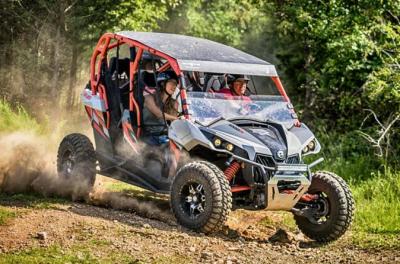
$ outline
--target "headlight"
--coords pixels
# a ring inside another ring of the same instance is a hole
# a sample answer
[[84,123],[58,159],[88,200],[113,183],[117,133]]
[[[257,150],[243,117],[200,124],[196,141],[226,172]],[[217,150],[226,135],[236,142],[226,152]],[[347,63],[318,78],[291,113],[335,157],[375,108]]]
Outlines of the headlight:
[[230,152],[232,152],[234,149],[234,145],[230,143],[224,141],[217,137],[216,136],[213,140],[213,143],[215,147],[219,148],[223,148],[229,151]]
[[305,146],[302,151],[303,154],[307,153],[309,151],[309,147],[307,146]]
[[232,144],[228,143],[228,145],[227,143],[225,147],[226,149],[227,150],[231,152],[233,151],[234,147]]
[[314,151],[316,147],[316,140],[314,139],[308,143],[302,150],[302,153],[305,154],[311,151]]
[[217,138],[214,140],[214,144],[216,147],[220,147],[222,143],[221,139]]
[[315,149],[316,144],[314,140],[313,140],[309,142],[307,146],[309,149],[310,151],[311,149],[311,151]]

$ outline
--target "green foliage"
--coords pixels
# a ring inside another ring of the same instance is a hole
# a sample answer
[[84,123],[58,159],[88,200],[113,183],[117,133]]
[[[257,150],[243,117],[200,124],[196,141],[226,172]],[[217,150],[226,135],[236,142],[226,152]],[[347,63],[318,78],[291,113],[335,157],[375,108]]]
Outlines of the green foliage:
[[[332,127],[335,132],[347,138],[349,131],[356,131],[362,123],[364,128],[369,132],[379,130],[378,124],[372,117],[363,122],[367,114],[363,109],[372,109],[386,126],[392,117],[400,112],[400,6],[398,0],[384,1],[371,1],[367,0],[352,2],[342,0],[320,1],[311,2],[304,0],[298,1],[275,1],[265,9],[265,13],[274,18],[276,25],[274,29],[274,34],[278,48],[275,52],[280,61],[278,66],[285,74],[284,81],[298,109],[302,120],[315,127],[323,126]],[[399,139],[399,126],[396,122],[389,134],[393,142]],[[389,147],[391,157],[399,156],[400,146],[395,144],[387,145],[383,147]],[[357,141],[359,145],[371,145],[370,141]],[[390,165],[397,165],[397,160],[389,157]],[[350,144],[355,147],[354,152],[360,150],[356,144]],[[369,148],[369,152],[373,153],[373,148]],[[386,160],[382,159],[382,163],[386,164]],[[364,150],[359,154],[365,154]]]
[[229,1],[205,1],[197,0],[195,1],[185,1],[175,9],[171,13],[170,19],[167,23],[161,24],[163,29],[177,33],[181,33],[206,38],[239,47],[241,47],[246,35],[253,30],[258,27],[258,22],[262,14],[255,4],[251,1],[227,0]]
[[0,100],[0,132],[27,131],[37,132],[40,133],[43,129],[24,109],[22,106],[18,105],[14,108],[7,102],[3,100]]
[[[380,160],[372,153],[362,137],[355,131],[340,134],[330,131],[329,133],[326,127],[322,126],[317,128],[313,131],[323,147],[322,148],[320,156],[324,157],[324,161],[320,166],[321,169],[333,171],[338,174],[350,183],[359,183],[370,178],[373,171],[375,171],[381,167]],[[305,158],[305,162],[310,162],[316,158],[312,155]]]
[[283,70],[288,73],[291,87],[303,108],[311,104],[313,109],[307,109],[308,115],[326,119],[339,124],[339,129],[357,128],[364,113],[359,111],[363,108],[371,108],[384,115],[400,109],[399,82],[400,67],[398,63],[400,58],[399,47],[400,40],[399,23],[400,9],[397,0],[381,2],[377,1],[360,1],[352,3],[345,1],[317,1],[312,4],[305,1],[280,1],[275,4],[274,13],[277,22],[276,33],[280,40],[282,48],[278,53],[283,65]]
[[[87,82],[88,65],[92,50],[100,36],[106,32],[110,32],[122,30],[147,31],[153,30],[158,27],[158,22],[166,19],[167,8],[175,6],[178,2],[172,1],[121,0],[81,1],[65,0],[55,1],[29,1],[21,0],[17,1],[0,1],[1,28],[0,55],[0,81],[2,85],[0,89],[0,96],[10,100],[23,103],[26,109],[34,111],[50,105],[54,108],[60,102],[70,110],[78,99],[75,90],[80,82]],[[84,81],[79,80],[82,68],[85,74]],[[43,113],[39,112],[38,116]]]
[[374,173],[370,179],[358,185],[353,188],[354,195],[356,199],[358,212],[356,215],[356,228],[363,231],[380,234],[400,234],[400,174],[389,172],[383,173]]

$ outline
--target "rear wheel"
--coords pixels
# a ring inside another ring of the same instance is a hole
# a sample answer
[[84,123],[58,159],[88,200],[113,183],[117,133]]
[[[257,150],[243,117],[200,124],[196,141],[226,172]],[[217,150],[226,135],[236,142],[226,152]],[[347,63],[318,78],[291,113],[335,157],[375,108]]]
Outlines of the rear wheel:
[[352,222],[354,210],[354,201],[350,189],[343,179],[334,173],[328,172],[316,172],[313,176],[311,185],[308,191],[308,194],[312,194],[317,198],[307,203],[299,202],[296,207],[304,212],[303,216],[297,215],[294,216],[296,223],[301,231],[310,238],[320,242],[328,242],[336,240],[344,234]]
[[228,182],[223,173],[214,165],[207,162],[193,162],[182,167],[178,172],[173,182],[171,189],[171,208],[178,222],[185,227],[201,232],[210,233],[218,231],[223,225],[226,220],[232,206],[231,193]]
[[93,187],[96,177],[96,155],[92,144],[88,138],[81,134],[76,133],[65,136],[60,144],[57,157],[57,170],[60,179],[76,187],[80,190],[89,193]]

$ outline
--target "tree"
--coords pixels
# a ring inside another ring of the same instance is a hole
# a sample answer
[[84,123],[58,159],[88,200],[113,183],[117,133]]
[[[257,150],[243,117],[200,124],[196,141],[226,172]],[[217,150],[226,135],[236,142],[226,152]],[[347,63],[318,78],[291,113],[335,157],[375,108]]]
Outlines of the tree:
[[180,4],[169,10],[169,19],[167,23],[162,23],[160,27],[165,31],[190,35],[209,39],[241,48],[243,48],[244,40],[245,36],[259,25],[257,23],[261,14],[258,7],[258,3],[247,0],[242,1],[236,0],[228,0],[206,1],[196,0],[194,1],[184,1]]
[[342,0],[320,1],[311,2],[303,0],[299,1],[274,1],[272,12],[266,9],[267,13],[274,16],[277,24],[276,35],[279,39],[280,45],[278,56],[290,81],[291,90],[297,95],[297,102],[307,109],[305,117],[309,119],[322,118],[334,123],[339,123],[341,129],[354,128],[359,125],[363,107],[379,110],[378,114],[386,115],[393,111],[399,111],[400,101],[399,63],[400,55],[400,25],[399,21],[400,13],[400,6],[398,0],[384,1],[370,1],[366,0],[351,2]]
[[[175,1],[166,2],[138,0],[120,0],[116,1],[106,0],[95,1],[91,0],[80,1],[72,0],[53,0],[47,1],[41,0],[31,1],[19,0],[17,1],[1,1],[0,10],[2,16],[1,39],[0,47],[3,54],[0,69],[2,74],[1,79],[3,84],[0,94],[11,100],[17,100],[25,104],[30,109],[36,109],[39,104],[51,100],[52,104],[59,101],[60,95],[64,91],[64,103],[70,108],[74,103],[74,92],[76,88],[78,74],[83,64],[87,65],[89,59],[82,60],[82,55],[88,58],[100,35],[107,31],[128,30],[147,31],[156,28],[160,20],[166,19],[167,7]],[[15,76],[19,76],[19,81],[15,80]]]

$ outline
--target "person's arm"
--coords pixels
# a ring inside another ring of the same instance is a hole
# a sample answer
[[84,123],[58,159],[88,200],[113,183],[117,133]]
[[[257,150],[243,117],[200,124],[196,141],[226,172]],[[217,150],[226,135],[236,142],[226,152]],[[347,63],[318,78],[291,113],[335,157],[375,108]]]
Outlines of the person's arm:
[[[148,95],[144,97],[145,99],[144,106],[159,119],[163,119],[163,115],[161,110],[160,109],[156,104],[153,96],[149,95]],[[166,113],[164,113],[165,115],[165,119],[169,121],[175,120],[178,119],[177,117]]]

